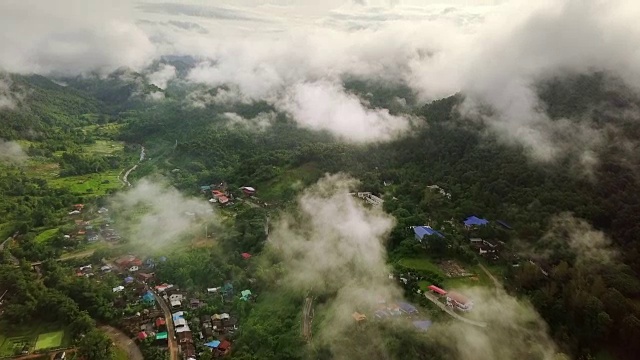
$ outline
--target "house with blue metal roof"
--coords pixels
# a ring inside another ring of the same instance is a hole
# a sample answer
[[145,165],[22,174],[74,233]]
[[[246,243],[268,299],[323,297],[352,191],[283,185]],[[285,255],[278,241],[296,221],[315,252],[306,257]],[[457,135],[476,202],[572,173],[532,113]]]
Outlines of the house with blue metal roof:
[[444,238],[444,235],[443,235],[429,226],[414,226],[413,228],[415,236],[418,241],[422,242],[425,236],[430,236],[435,235]]
[[483,218],[479,218],[474,215],[473,215],[464,220],[464,224],[466,227],[481,226],[487,225],[489,222],[488,220]]

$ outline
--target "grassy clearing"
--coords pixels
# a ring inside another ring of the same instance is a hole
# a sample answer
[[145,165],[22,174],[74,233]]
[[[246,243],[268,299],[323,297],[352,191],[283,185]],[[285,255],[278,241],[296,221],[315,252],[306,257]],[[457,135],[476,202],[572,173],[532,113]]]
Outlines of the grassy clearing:
[[117,152],[123,151],[124,147],[124,143],[120,142],[105,140],[95,140],[97,141],[93,144],[82,148],[86,151],[84,152],[91,153],[97,155],[108,155],[113,154]]
[[18,326],[12,324],[0,323],[0,357],[10,357],[21,351],[26,344],[29,351],[54,347],[65,347],[70,343],[70,339],[66,336],[66,331],[58,324],[33,323],[28,325]]
[[492,287],[493,283],[484,272],[480,269],[475,267],[468,268],[468,270],[476,274],[475,276],[463,277],[449,278],[445,278],[443,286],[447,288],[462,288],[476,286],[483,286]]
[[35,237],[35,241],[38,243],[42,243],[47,242],[53,238],[54,237],[55,237],[58,232],[58,228],[52,228],[54,229],[49,229],[42,232]]
[[116,169],[101,173],[66,177],[53,179],[49,181],[50,186],[57,187],[68,188],[73,193],[77,195],[86,195],[101,196],[113,189],[119,189],[123,186],[118,177],[121,171]]
[[[472,266],[463,265],[468,272],[474,274],[473,276],[448,278],[437,264],[426,258],[404,258],[399,261],[399,264],[405,267],[417,270],[429,271],[439,275],[444,278],[442,286],[447,289],[456,288],[462,288],[476,286],[485,286],[492,287],[493,283],[489,277],[476,265]],[[432,284],[425,281],[420,281],[419,284],[421,290]]]
[[322,172],[312,163],[308,163],[297,168],[284,170],[279,176],[265,183],[257,184],[258,194],[258,198],[268,201],[281,200],[282,198],[295,193],[299,190],[316,181],[322,176]]
[[445,277],[444,273],[442,271],[439,266],[428,259],[424,258],[404,258],[399,261],[399,264],[405,267],[417,270],[429,271],[439,275]]
[[45,349],[52,348],[57,348],[61,346],[64,338],[64,333],[63,329],[58,331],[45,333],[38,335],[35,347],[35,350]]

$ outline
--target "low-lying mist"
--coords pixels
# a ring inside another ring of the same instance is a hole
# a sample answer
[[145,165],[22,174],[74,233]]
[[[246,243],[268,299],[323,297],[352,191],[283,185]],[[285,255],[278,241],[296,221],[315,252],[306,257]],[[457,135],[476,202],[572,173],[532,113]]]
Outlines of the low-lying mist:
[[[327,175],[300,195],[295,209],[282,217],[269,236],[267,251],[278,258],[281,284],[301,294],[307,293],[321,297],[324,302],[315,305],[322,315],[315,325],[314,344],[329,348],[335,359],[397,359],[397,351],[380,346],[391,339],[390,330],[374,319],[372,311],[377,308],[380,300],[395,302],[403,300],[402,289],[387,277],[391,270],[387,263],[385,241],[395,222],[394,218],[379,209],[369,207],[349,193],[359,182],[345,174]],[[444,321],[438,321],[423,339],[445,349],[457,359],[508,359],[523,358],[552,359],[557,349],[548,335],[546,324],[529,303],[508,295],[504,290],[475,287],[459,290],[477,305],[468,317],[488,324],[486,328],[476,327],[445,317]],[[369,323],[366,331],[357,327],[351,314],[356,311],[367,314]],[[395,326],[411,332],[411,323],[399,321]],[[410,342],[411,346],[421,346],[419,342]]]
[[15,164],[17,163],[21,163],[27,159],[27,156],[20,145],[17,142],[0,139],[0,163],[11,163]]
[[164,183],[143,179],[126,191],[116,194],[110,201],[111,212],[117,219],[117,226],[130,241],[138,247],[140,251],[155,249],[175,243],[188,233],[204,232],[202,226],[206,223],[216,222],[218,218],[216,214],[209,203],[203,199],[191,198],[182,194],[176,189]]

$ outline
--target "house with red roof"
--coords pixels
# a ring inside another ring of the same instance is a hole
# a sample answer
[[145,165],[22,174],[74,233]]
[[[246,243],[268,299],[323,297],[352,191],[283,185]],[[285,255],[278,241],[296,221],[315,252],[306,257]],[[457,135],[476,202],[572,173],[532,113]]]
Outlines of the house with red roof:
[[140,331],[137,336],[137,340],[141,341],[145,340],[148,336],[146,332],[144,331]]
[[245,252],[240,255],[244,258],[242,259],[245,259],[246,260],[252,257],[252,255],[248,253]]
[[166,320],[162,317],[158,317],[155,322],[156,329],[160,332],[162,331],[166,331]]
[[446,299],[447,305],[452,307],[461,311],[468,311],[472,309],[474,305],[472,301],[465,296],[456,292],[447,292]]
[[428,290],[429,290],[439,295],[446,295],[447,293],[448,292],[434,285],[430,285],[429,287],[428,285]]
[[231,344],[229,341],[225,340],[221,342],[217,349],[221,354],[222,355],[227,355],[231,350]]

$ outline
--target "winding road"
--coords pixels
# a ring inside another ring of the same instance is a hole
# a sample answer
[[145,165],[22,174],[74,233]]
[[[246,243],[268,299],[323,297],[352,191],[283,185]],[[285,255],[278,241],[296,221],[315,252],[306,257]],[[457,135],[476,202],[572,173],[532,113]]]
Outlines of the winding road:
[[127,184],[125,185],[129,187],[131,186],[131,184],[128,180],[128,176],[129,176],[131,172],[137,169],[139,163],[140,163],[144,160],[145,156],[145,150],[144,146],[141,146],[141,150],[140,157],[138,163],[134,165],[129,169],[126,171],[122,179],[123,184]]
[[475,321],[461,316],[451,309],[451,308],[440,302],[436,296],[428,292],[425,292],[425,297],[440,308],[451,316],[458,320],[474,326],[485,328],[487,327],[487,323],[483,322]]
[[153,295],[163,311],[166,322],[168,335],[168,344],[170,356],[170,360],[178,360],[178,344],[175,335],[172,317],[171,311],[165,301],[156,292],[152,291]]

